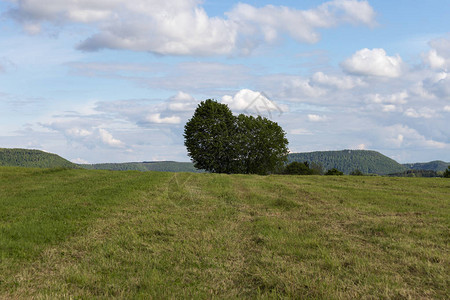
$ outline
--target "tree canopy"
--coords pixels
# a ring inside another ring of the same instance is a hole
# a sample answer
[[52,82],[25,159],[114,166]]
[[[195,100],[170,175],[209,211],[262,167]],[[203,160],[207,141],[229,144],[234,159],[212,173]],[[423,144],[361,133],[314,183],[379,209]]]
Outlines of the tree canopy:
[[196,168],[218,173],[268,174],[282,168],[286,159],[288,152],[287,146],[288,142],[282,128],[276,123],[260,116],[256,117],[243,115],[234,116],[227,105],[208,99],[199,104],[192,118],[186,123],[184,134],[186,148]]
[[450,166],[448,166],[448,168],[444,171],[443,176],[445,178],[450,178]]

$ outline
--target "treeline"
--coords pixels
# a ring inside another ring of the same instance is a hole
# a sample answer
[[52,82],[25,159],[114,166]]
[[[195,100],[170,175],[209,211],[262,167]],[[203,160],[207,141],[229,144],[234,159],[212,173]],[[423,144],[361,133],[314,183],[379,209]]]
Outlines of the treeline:
[[160,162],[140,162],[118,163],[112,163],[90,164],[83,164],[79,166],[86,169],[106,170],[123,171],[151,171],[174,172],[203,172],[194,167],[193,163],[186,162],[162,161]]
[[292,161],[303,162],[307,161],[310,165],[313,163],[322,165],[323,168],[323,172],[334,168],[341,171],[345,174],[349,174],[354,171],[357,170],[364,174],[373,174],[384,175],[394,173],[399,173],[407,170],[407,168],[394,160],[375,151],[361,150],[343,150],[341,151],[322,151],[306,153],[292,153],[288,155],[288,162],[294,162]]
[[414,170],[429,170],[439,172],[444,172],[450,164],[450,163],[437,160],[439,161],[434,161],[423,163],[416,163],[402,164],[409,169]]
[[0,148],[0,166],[14,166],[25,167],[48,168],[62,167],[65,168],[79,168],[77,165],[55,154],[49,153],[42,151],[38,150],[22,149],[16,149]]
[[[279,170],[278,174],[291,175],[335,175],[339,176],[344,174],[343,172],[335,168],[330,169],[325,172],[323,170],[323,166],[319,163],[310,163],[306,161],[302,163],[295,161],[286,165],[283,169]],[[354,170],[350,175],[363,175],[363,173],[358,170]]]
[[387,176],[400,177],[439,177],[450,178],[450,165],[443,171],[438,171],[438,172],[431,170],[408,170],[400,173],[396,173],[390,174]]

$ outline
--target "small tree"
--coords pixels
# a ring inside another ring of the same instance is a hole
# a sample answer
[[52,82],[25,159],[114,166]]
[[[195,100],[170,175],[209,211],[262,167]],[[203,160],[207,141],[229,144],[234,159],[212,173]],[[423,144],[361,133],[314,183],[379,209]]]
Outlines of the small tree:
[[322,164],[317,162],[311,162],[309,165],[310,168],[312,172],[312,175],[323,175],[324,173],[324,169]]
[[329,170],[324,174],[327,175],[339,175],[337,176],[343,175],[343,172],[340,171],[335,168],[333,168]]
[[237,154],[235,150],[233,141],[235,136],[236,126],[235,118],[227,105],[209,99],[199,104],[192,118],[186,123],[184,133],[185,143],[188,153],[197,169],[203,169],[210,172],[225,173],[233,173],[234,167],[234,162],[237,158]]
[[209,99],[199,104],[192,118],[186,123],[184,133],[185,145],[196,168],[218,173],[232,173],[265,174],[274,172],[282,168],[287,158],[288,151],[287,146],[288,142],[282,129],[278,124],[260,116],[256,117],[241,115],[235,117],[226,105]]
[[450,166],[448,166],[448,168],[444,171],[443,176],[445,178],[450,178]]
[[293,162],[292,162],[285,167],[284,174],[293,175],[310,175],[314,172],[309,168],[309,166],[308,162],[304,162],[302,163],[295,161]]
[[358,169],[353,170],[350,174],[350,175],[355,176],[361,176],[365,175]]
[[257,174],[263,175],[272,172],[274,172],[282,168],[287,158],[288,151],[287,146],[288,142],[285,137],[285,133],[281,127],[276,123],[260,116],[256,117],[240,114],[237,118],[237,133],[234,141],[236,150],[238,154],[238,159],[236,162],[236,173]]

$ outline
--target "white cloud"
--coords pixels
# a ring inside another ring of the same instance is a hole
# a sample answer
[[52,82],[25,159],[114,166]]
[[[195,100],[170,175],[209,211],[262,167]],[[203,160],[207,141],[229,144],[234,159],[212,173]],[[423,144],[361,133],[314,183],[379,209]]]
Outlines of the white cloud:
[[291,77],[293,78],[288,78],[282,82],[281,88],[283,89],[283,94],[289,97],[301,98],[303,96],[314,98],[317,98],[326,94],[326,90],[320,87],[312,85],[310,80],[299,77]]
[[79,137],[85,137],[89,136],[93,134],[91,131],[85,129],[75,128],[70,128],[66,130],[66,134],[70,136],[78,138]]
[[199,102],[193,97],[190,94],[179,91],[176,95],[170,98],[169,99],[167,106],[168,104],[168,109],[172,111],[184,112],[189,111],[194,111],[196,106]]
[[400,124],[396,124],[396,125],[385,127],[381,133],[386,144],[392,146],[396,148],[406,148],[404,149],[412,148],[441,149],[450,148],[450,145],[443,142],[436,141],[432,139],[428,139],[422,135],[416,130],[405,125]]
[[448,73],[442,72],[438,74],[437,73],[436,81],[429,87],[433,94],[434,93],[438,97],[450,99],[450,77]]
[[71,162],[78,164],[89,164],[89,162],[88,161],[81,158],[74,158],[76,159],[72,159]]
[[174,0],[170,1],[150,0],[93,0],[89,1],[67,0],[63,1],[45,0],[12,0],[17,6],[9,13],[23,23],[26,31],[35,35],[42,30],[42,23],[49,22],[58,25],[66,23],[77,23],[90,25],[97,29],[98,33],[84,40],[78,47],[83,50],[98,50],[104,48],[146,51],[166,55],[209,55],[241,53],[248,53],[262,42],[270,43],[286,33],[297,41],[313,43],[320,39],[317,29],[334,27],[345,23],[374,26],[375,12],[367,1],[347,0],[333,0],[308,10],[299,10],[286,7],[269,5],[259,8],[241,2],[223,16],[210,17],[201,5],[201,0]]
[[396,106],[392,104],[387,104],[389,105],[382,105],[382,111],[385,112],[393,112],[397,110],[397,107]]
[[167,99],[156,102],[155,100],[141,99],[123,100],[103,102],[97,102],[95,106],[95,113],[105,114],[108,118],[112,118],[136,125],[140,127],[150,127],[154,124],[161,124],[172,125],[181,123],[182,119],[187,118],[195,109],[199,101],[197,100],[189,94],[182,92],[178,92],[177,94]]
[[162,118],[160,113],[154,113],[156,114],[152,114],[148,115],[145,119],[147,119],[145,120],[151,123],[162,124],[178,124],[181,122],[181,118],[177,116],[163,117]]
[[433,40],[429,44],[432,49],[427,53],[423,57],[424,60],[432,69],[448,71],[450,67],[450,37],[444,38],[445,37]]
[[293,129],[289,131],[290,134],[295,135],[312,135],[312,131],[311,133],[308,129],[302,128],[296,128],[298,129]]
[[323,115],[322,116],[315,114],[308,114],[308,120],[312,122],[322,122],[327,120],[328,119],[327,116]]
[[361,78],[357,78],[348,76],[333,76],[325,74],[322,72],[316,72],[312,77],[312,81],[316,83],[324,85],[338,88],[344,90],[351,89],[357,86],[361,86],[365,84]]
[[424,107],[418,111],[416,109],[412,108],[408,108],[404,113],[405,116],[412,118],[425,118],[427,119],[435,117],[435,110],[428,108]]
[[98,131],[101,139],[103,143],[112,147],[123,147],[125,146],[123,142],[119,140],[114,138],[111,133],[110,134],[107,130],[100,128],[99,127]]
[[287,111],[287,106],[275,103],[273,100],[267,98],[267,96],[263,93],[254,91],[247,89],[242,89],[233,96],[226,95],[222,97],[221,102],[228,105],[231,110],[243,111],[261,114],[265,114],[271,112],[277,112],[281,113]]
[[444,111],[449,112],[450,112],[450,105],[448,105],[444,107]]
[[425,61],[429,64],[432,69],[445,69],[447,64],[446,60],[445,58],[440,56],[435,49],[431,50],[430,50],[425,57]]
[[298,41],[310,43],[316,43],[320,38],[319,33],[314,29],[332,27],[342,23],[346,23],[370,25],[374,25],[375,14],[372,8],[367,1],[345,0],[336,0],[327,2],[313,9],[307,10],[299,10],[293,9],[283,6],[277,6],[269,5],[259,8],[243,3],[239,3],[232,11],[227,14],[231,20],[240,25],[240,30],[245,30],[248,36],[255,36],[261,35],[266,42],[271,42],[275,40],[283,33],[287,33],[292,37]]
[[367,149],[367,145],[365,144],[360,144],[356,146],[356,149],[359,150],[366,150]]
[[358,51],[342,63],[341,65],[345,71],[352,74],[374,76],[394,78],[399,77],[402,73],[403,63],[401,58],[399,55],[393,56],[388,56],[384,49],[377,48],[371,50],[366,48]]
[[407,102],[408,94],[405,90],[401,92],[388,95],[373,94],[368,96],[370,101],[374,103],[385,104],[406,104]]
[[380,110],[384,112],[399,112],[403,111],[403,105],[409,101],[405,100],[410,96],[406,91],[402,91],[402,92],[385,95],[377,94],[373,94],[367,95],[367,102],[369,103],[368,107],[375,110],[375,111]]

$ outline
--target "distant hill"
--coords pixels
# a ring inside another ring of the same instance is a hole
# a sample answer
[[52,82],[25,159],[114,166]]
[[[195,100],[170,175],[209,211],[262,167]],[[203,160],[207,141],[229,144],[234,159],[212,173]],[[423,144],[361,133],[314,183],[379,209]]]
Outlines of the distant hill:
[[153,171],[176,172],[203,172],[195,168],[191,162],[185,162],[163,161],[158,161],[156,162],[139,162],[117,163],[88,164],[80,164],[79,166],[86,169],[108,170],[129,171],[127,170],[148,171]]
[[342,150],[340,151],[323,151],[304,153],[292,153],[288,155],[288,162],[296,161],[301,162],[307,161],[321,164],[325,170],[335,168],[347,174],[348,174],[357,169],[366,174],[377,174],[382,175],[402,172],[408,169],[394,160],[376,151],[362,150]]
[[55,154],[45,152],[40,150],[20,149],[0,148],[0,166],[15,166],[26,167],[49,168],[59,167],[72,168],[79,168],[77,165]]
[[414,163],[404,164],[402,165],[411,170],[428,170],[437,172],[441,172],[445,171],[450,164],[450,163],[445,162],[441,161],[430,161],[432,162],[422,163]]

